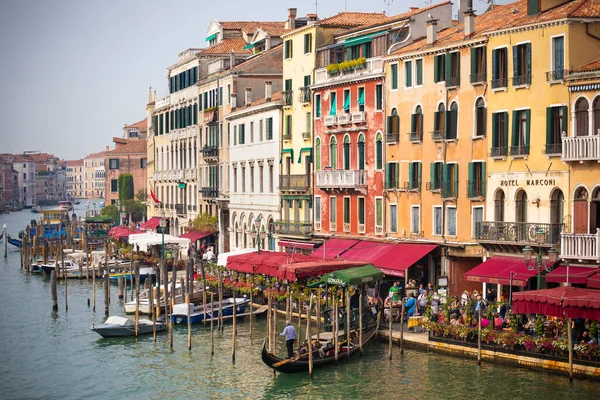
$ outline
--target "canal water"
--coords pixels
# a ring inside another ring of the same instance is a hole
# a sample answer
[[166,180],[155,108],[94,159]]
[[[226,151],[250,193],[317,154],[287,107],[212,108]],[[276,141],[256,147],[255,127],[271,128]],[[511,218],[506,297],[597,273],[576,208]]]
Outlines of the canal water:
[[[92,324],[102,323],[104,319],[102,282],[97,283],[97,312],[93,313],[86,303],[92,296],[92,282],[68,280],[68,312],[65,311],[64,283],[59,283],[59,312],[52,312],[49,281],[21,270],[18,249],[9,247],[8,259],[0,258],[0,399],[188,399],[286,398],[377,399],[465,399],[469,398],[506,399],[596,399],[600,390],[600,382],[579,379],[570,385],[566,376],[483,362],[479,368],[474,360],[409,349],[401,356],[396,346],[391,361],[387,357],[387,344],[379,342],[370,343],[363,356],[316,372],[312,380],[305,374],[275,375],[261,361],[260,352],[265,330],[265,320],[255,322],[253,336],[250,340],[247,322],[238,323],[236,363],[231,362],[231,324],[226,325],[223,334],[215,334],[215,355],[211,358],[209,329],[200,325],[193,328],[192,351],[187,350],[187,329],[176,327],[174,334],[174,349],[170,349],[168,335],[160,335],[155,344],[152,337],[113,339],[104,339],[89,329]],[[0,225],[7,223],[9,233],[15,236],[36,214],[23,211],[0,216]],[[110,315],[123,315],[123,303],[117,300],[116,286],[112,285]],[[278,350],[283,354],[284,342],[281,337]],[[77,214],[84,215],[84,206],[80,204]]]

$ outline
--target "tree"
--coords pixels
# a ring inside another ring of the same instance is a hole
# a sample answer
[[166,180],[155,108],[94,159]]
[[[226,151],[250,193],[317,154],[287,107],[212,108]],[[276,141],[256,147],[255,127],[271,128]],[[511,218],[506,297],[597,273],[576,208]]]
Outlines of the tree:
[[215,233],[218,229],[218,220],[217,216],[211,216],[207,214],[198,215],[190,224],[190,231],[208,232]]
[[111,204],[108,205],[101,209],[101,215],[103,215],[110,216],[114,223],[117,224],[119,223],[119,211],[116,206],[117,205]]
[[133,176],[130,174],[121,174],[118,178],[118,187],[119,201],[122,205],[126,201],[134,198],[134,189]]
[[142,220],[146,218],[147,210],[146,206],[137,200],[130,199],[121,204],[125,207],[125,212],[131,214],[132,222],[137,222]]
[[141,202],[145,202],[147,199],[147,193],[146,189],[141,189],[143,190],[139,190],[135,196],[135,198]]

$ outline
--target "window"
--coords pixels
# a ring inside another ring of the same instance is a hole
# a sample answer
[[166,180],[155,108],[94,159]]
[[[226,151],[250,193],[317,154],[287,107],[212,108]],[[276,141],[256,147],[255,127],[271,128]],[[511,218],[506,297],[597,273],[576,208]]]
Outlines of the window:
[[320,94],[316,94],[315,97],[315,116],[316,118],[320,118],[321,116],[321,96]]
[[286,79],[284,83],[284,89],[283,94],[284,106],[290,106],[292,103],[292,79]]
[[316,138],[315,143],[315,167],[316,171],[320,171],[321,169],[321,142],[320,138]]
[[358,208],[358,224],[360,225],[364,225],[365,223],[365,198],[363,197],[359,197],[357,206]]
[[418,59],[416,60],[415,61],[415,72],[416,86],[420,86],[423,85],[423,59]]
[[486,49],[485,45],[480,47],[471,48],[470,56],[471,66],[471,73],[470,80],[472,84],[478,83],[482,83],[486,81]]
[[382,136],[380,132],[378,132],[376,136],[376,169],[381,170],[383,167],[383,161],[382,148],[383,150],[382,141]]
[[112,170],[118,170],[119,168],[119,159],[109,159],[109,169]]
[[375,110],[382,110],[383,108],[383,85],[379,84],[375,86]]
[[344,113],[349,113],[350,111],[350,100],[351,102],[350,94],[350,90],[344,90],[343,93],[343,98],[344,102],[343,105],[343,109]]
[[442,198],[454,198],[458,197],[458,164],[454,163],[443,164],[442,171]]
[[526,43],[513,46],[513,86],[519,86],[531,84],[531,43]]
[[484,209],[481,205],[477,207],[473,207],[472,210],[472,230],[471,237],[474,238],[478,237],[477,233],[478,229],[478,224],[482,222],[483,222],[483,213]]
[[273,117],[268,117],[270,118],[266,118],[266,140],[272,140],[273,138]]
[[564,36],[552,38],[552,70],[549,75],[548,80],[562,80],[564,77],[564,68],[565,64],[564,57],[565,53],[564,48]]
[[237,192],[238,189],[237,188],[238,179],[237,178],[237,167],[234,167],[233,170],[233,182],[234,186],[233,191],[236,192]]
[[336,197],[332,196],[334,197],[330,197],[330,223],[335,224],[336,222],[336,212],[337,214],[336,205]]
[[446,207],[446,221],[447,219],[446,228],[446,234],[449,236],[456,236],[457,234],[457,220],[456,207],[452,206],[448,206],[450,207]]
[[511,147],[510,152],[511,156],[523,156],[529,154],[530,134],[530,110],[515,110],[513,113],[513,121]]
[[450,111],[447,115],[446,128],[446,132],[445,139],[450,140],[457,140],[458,111],[458,106],[456,102],[453,102],[450,107]]
[[415,113],[411,115],[411,125],[410,140],[414,142],[418,142],[423,140],[423,115],[421,106],[416,106]]
[[411,215],[410,230],[411,234],[417,234],[417,236],[420,232],[420,207],[418,206],[411,206]]
[[306,139],[310,138],[312,129],[312,114],[311,112],[307,112],[306,115],[306,134],[304,138]]
[[118,192],[118,180],[116,179],[111,179],[111,192],[114,193]]
[[336,96],[336,92],[331,92],[330,95],[330,111],[329,115],[333,115],[332,116],[336,115],[337,111]]
[[365,168],[365,138],[363,134],[361,133],[358,138],[358,170],[364,170]]
[[399,133],[400,119],[396,108],[391,109],[391,114],[387,118],[387,127],[386,142],[391,143],[397,143],[399,140]]
[[245,144],[245,124],[240,124],[239,127],[239,144],[241,145]]
[[285,124],[284,139],[291,139],[292,123],[292,116],[293,115],[289,114],[285,116],[285,119],[286,123]]
[[269,192],[272,193],[273,193],[274,187],[274,166],[271,164],[269,164]]
[[391,90],[395,90],[398,89],[398,64],[391,64],[390,69],[391,67]]
[[444,134],[446,127],[445,125],[446,113],[445,107],[443,103],[440,103],[436,112],[434,112],[434,123],[433,140],[443,140]]
[[445,55],[441,54],[443,55],[436,55],[434,58],[434,82],[441,82],[445,81],[445,59],[446,61]]
[[307,54],[312,52],[312,33],[306,33],[308,34],[304,34],[304,54]]
[[293,56],[293,45],[292,40],[285,40],[284,45],[284,58],[287,59],[291,59]]
[[357,107],[358,111],[364,111],[365,107],[365,91],[364,87],[359,87],[358,90]]
[[[241,169],[241,192],[244,193],[246,192],[246,173],[245,175],[246,170],[245,166],[242,166]],[[211,185],[212,187],[212,184]]]
[[250,123],[250,143],[253,143],[254,141],[254,123],[252,120]]
[[388,189],[400,188],[399,179],[400,172],[399,167],[399,162],[390,162],[386,164],[386,178],[385,187]]
[[431,162],[430,165],[430,180],[429,189],[433,191],[441,189],[443,168],[444,162]]
[[508,112],[501,112],[497,113],[492,113],[492,142],[491,157],[502,157],[507,155],[508,143]]
[[344,197],[343,200],[343,218],[344,224],[350,224],[350,197]]
[[254,167],[252,164],[249,168],[250,180],[250,192],[253,193],[255,188],[254,185],[255,178],[254,175]]
[[331,169],[336,170],[337,168],[337,141],[335,137],[336,136],[331,136],[330,143],[330,165]]
[[409,166],[408,175],[409,181],[407,182],[406,187],[409,190],[414,190],[419,191],[421,187],[421,162],[411,162],[407,165]]
[[143,158],[141,159],[140,160],[140,168],[147,168],[147,158]]
[[376,198],[375,201],[375,223],[376,227],[382,227],[383,215],[383,199],[381,198]]
[[350,138],[347,134],[344,138],[343,149],[343,154],[344,160],[343,158],[344,166],[344,170],[350,170]]
[[321,222],[321,196],[315,196],[314,200],[315,204],[315,222],[320,224]]
[[231,104],[231,84],[228,84],[227,87],[227,103],[230,104]]
[[435,235],[440,235],[440,237],[443,233],[442,223],[442,206],[434,206],[433,209],[433,230],[432,234]]
[[492,81],[491,83],[492,89],[499,88],[506,88],[508,85],[508,77],[507,73],[508,67],[508,52],[507,48],[500,48],[492,51]]
[[389,231],[393,233],[397,233],[398,231],[398,224],[397,205],[395,204],[390,204],[389,209],[389,213],[390,225]]
[[567,106],[560,106],[558,107],[548,107],[546,111],[546,145],[545,154],[555,154],[560,155],[562,152],[562,145],[561,138],[562,132],[567,132]]
[[259,121],[259,141],[262,142],[263,140],[263,127],[264,121],[265,120],[261,119]]
[[483,98],[478,98],[476,102],[475,109],[475,137],[485,136],[486,130],[486,114],[487,112]]
[[408,88],[408,87],[412,87],[412,61],[405,61],[404,64],[404,78],[405,78],[404,82],[404,86]]
[[445,75],[446,87],[456,87],[460,86],[460,53],[458,52],[447,53],[446,57],[445,68],[446,68]]
[[468,198],[480,198],[485,197],[486,189],[485,190],[486,176],[486,162],[468,162],[468,178],[467,182]]

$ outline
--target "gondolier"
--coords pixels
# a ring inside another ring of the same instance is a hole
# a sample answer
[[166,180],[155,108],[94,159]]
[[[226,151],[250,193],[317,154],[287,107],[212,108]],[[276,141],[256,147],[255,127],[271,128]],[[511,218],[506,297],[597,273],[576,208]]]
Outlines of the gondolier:
[[280,335],[281,336],[285,336],[286,341],[286,345],[288,354],[288,358],[292,358],[293,354],[293,350],[294,344],[297,338],[297,334],[296,329],[292,326],[290,321],[288,319],[286,322],[286,326],[283,331]]

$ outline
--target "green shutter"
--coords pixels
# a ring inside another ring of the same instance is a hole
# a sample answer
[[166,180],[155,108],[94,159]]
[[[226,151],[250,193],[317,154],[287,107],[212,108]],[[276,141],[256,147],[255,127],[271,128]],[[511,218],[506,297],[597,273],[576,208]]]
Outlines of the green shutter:
[[442,166],[442,186],[441,184],[442,192],[442,197],[448,197],[448,193],[449,185],[451,181],[450,172],[450,165],[445,163]]
[[422,182],[422,166],[421,162],[419,162],[415,165],[418,169],[418,178],[417,187],[420,191],[421,188]]
[[385,187],[387,188],[391,188],[391,163],[387,163],[386,166],[386,180]]
[[318,96],[316,99],[316,117],[321,117],[321,96]]
[[[562,122],[563,128],[563,132],[564,130],[565,134],[568,134],[568,110],[567,106],[562,106],[562,118],[563,124]],[[562,132],[559,132],[559,135],[562,135]]]
[[436,189],[436,173],[435,162],[431,162],[430,165],[430,189],[432,190]]
[[397,89],[398,87],[398,65],[396,64],[392,64],[391,67],[391,89]]
[[519,76],[519,67],[518,46],[512,46],[513,62],[513,77],[515,77]]
[[435,113],[434,111],[434,131],[439,131],[441,130],[439,124],[439,115],[440,113],[436,111]]
[[499,66],[497,62],[497,51],[499,50],[492,50],[492,79],[499,79]]
[[527,2],[527,5],[528,15],[534,15],[539,13],[539,4],[537,0],[533,0],[532,2],[531,0]]
[[349,91],[345,91],[344,94],[344,100],[343,109],[345,112],[350,110],[350,93]]
[[436,55],[435,57],[434,55],[434,82],[436,83],[440,81],[439,72],[439,57],[441,57],[440,55]]
[[454,196],[457,197],[458,197],[459,193],[459,164],[457,163],[458,164],[454,164],[454,174],[453,179],[454,185]]
[[448,81],[452,76],[452,53],[448,53],[450,54],[446,54],[445,59],[445,80]]
[[458,117],[457,115],[458,111],[456,110],[452,110],[449,112],[450,120],[449,122],[450,126],[450,138],[455,139],[457,139],[457,129]]
[[453,52],[455,59],[456,57],[456,75],[455,73],[456,81],[456,85],[459,86],[460,84],[460,74],[461,68],[460,66],[461,62],[460,53],[458,52],[454,53]]
[[392,133],[393,117],[394,116],[387,116],[387,125],[386,123],[387,129],[386,133]]
[[411,114],[411,132],[416,132],[417,130],[417,119],[419,115],[417,114]]
[[508,147],[508,112],[503,112],[504,128],[503,131],[504,146],[505,148]]
[[482,135],[486,135],[487,129],[486,130],[487,118],[487,108],[485,107],[483,107],[483,111],[481,116],[482,118]]
[[474,169],[475,167],[473,162],[469,162],[468,165],[468,181],[467,185],[468,189],[468,197],[470,198],[475,197]]
[[223,104],[223,87],[219,87],[219,105],[222,106]]
[[416,85],[422,85],[423,83],[423,60],[417,60],[416,63]]
[[359,88],[359,94],[357,104],[360,105],[364,105],[364,100],[365,102],[364,95],[364,88]]
[[481,165],[481,193],[482,197],[485,197],[486,191],[486,184],[487,180],[486,169],[486,162],[482,162]]
[[408,178],[409,189],[412,189],[414,186],[413,175],[414,167],[414,163],[412,162],[410,162],[408,166],[409,167],[408,172]]
[[499,135],[501,134],[499,131],[499,125],[498,120],[499,114],[497,113],[493,113],[492,116],[492,148],[497,148],[499,143]]
[[381,140],[377,140],[376,143],[376,151],[377,163],[376,168],[378,169],[382,169],[382,162],[383,164],[382,155],[382,142]]
[[377,225],[381,225],[382,223],[382,207],[383,203],[382,199],[376,199],[376,223]]
[[331,101],[330,110],[330,115],[334,116],[335,115],[336,115],[337,106],[336,103],[337,97],[334,92],[333,94],[330,94]]
[[409,61],[404,63],[405,75],[405,86],[407,87],[411,87],[412,85],[412,61]]
[[[478,48],[471,48],[470,51],[470,74],[473,75],[477,74],[477,52]],[[470,80],[473,81],[473,79]]]
[[526,71],[526,75],[528,79],[527,81],[530,85],[531,84],[532,64],[532,60],[531,43],[526,43],[526,52],[527,60]]
[[518,146],[518,130],[517,111],[513,111],[512,114],[512,133],[510,146]]
[[554,144],[553,119],[553,115],[554,115],[552,107],[547,107],[546,110],[546,144]]
[[526,124],[525,141],[524,145],[526,146],[530,146],[531,145],[530,138],[531,117],[531,110],[529,109],[525,111],[526,117]]
[[399,167],[399,163],[394,163],[395,175],[395,188],[400,188],[400,183],[399,177],[400,179]]

